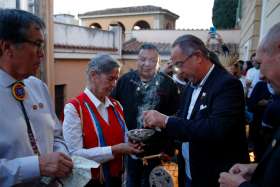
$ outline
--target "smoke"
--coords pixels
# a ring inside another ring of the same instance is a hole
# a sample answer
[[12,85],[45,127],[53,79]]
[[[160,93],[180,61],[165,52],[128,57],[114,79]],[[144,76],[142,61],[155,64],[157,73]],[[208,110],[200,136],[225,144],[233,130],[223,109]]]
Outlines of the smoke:
[[139,82],[133,81],[133,83],[137,85],[136,92],[137,99],[139,103],[138,104],[137,126],[137,128],[143,128],[143,112],[149,110],[155,109],[155,107],[159,104],[160,100],[160,96],[157,93],[162,81],[163,81],[163,76],[161,76],[158,72],[155,77],[150,81],[146,83],[145,83],[141,81]]

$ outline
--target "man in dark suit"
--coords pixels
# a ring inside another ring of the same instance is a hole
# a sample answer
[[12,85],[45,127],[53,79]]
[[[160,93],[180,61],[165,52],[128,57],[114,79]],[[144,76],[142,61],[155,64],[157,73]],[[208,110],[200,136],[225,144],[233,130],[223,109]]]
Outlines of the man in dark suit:
[[[219,182],[221,187],[280,187],[279,177],[280,179],[280,128],[279,126],[272,140],[262,158],[259,164],[237,164],[232,167],[228,172],[224,172],[220,174]],[[256,61],[261,64],[260,70],[262,74],[271,84],[275,92],[280,96],[280,29],[280,22],[271,28],[258,47],[256,57]]]
[[144,112],[144,119],[145,127],[153,128],[157,127],[161,128],[172,138],[183,142],[181,150],[182,150],[183,162],[178,164],[186,166],[180,169],[179,175],[179,182],[182,186],[203,187],[212,187],[219,186],[218,181],[219,173],[228,169],[237,161],[242,162],[246,161],[247,155],[247,150],[244,126],[244,95],[242,86],[240,81],[236,79],[228,73],[225,70],[220,64],[215,54],[208,51],[203,42],[198,38],[192,35],[185,35],[177,38],[172,47],[171,58],[172,62],[182,70],[190,82],[183,94],[183,101],[176,116],[166,116],[154,110]]

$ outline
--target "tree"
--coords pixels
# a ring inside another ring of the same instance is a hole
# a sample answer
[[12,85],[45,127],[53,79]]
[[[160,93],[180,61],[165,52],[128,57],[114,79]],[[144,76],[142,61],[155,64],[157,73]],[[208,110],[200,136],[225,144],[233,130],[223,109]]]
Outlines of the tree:
[[235,27],[236,19],[236,11],[238,3],[238,0],[215,0],[214,3],[214,5],[212,11],[213,14],[212,19],[213,25],[218,29],[231,29]]

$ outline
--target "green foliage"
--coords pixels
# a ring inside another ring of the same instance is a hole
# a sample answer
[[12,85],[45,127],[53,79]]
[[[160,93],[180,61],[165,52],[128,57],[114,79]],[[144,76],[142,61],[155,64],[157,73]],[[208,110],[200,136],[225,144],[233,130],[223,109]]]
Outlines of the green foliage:
[[236,11],[238,3],[238,0],[215,0],[212,12],[213,12],[212,21],[214,26],[218,29],[231,29],[235,27],[236,19]]

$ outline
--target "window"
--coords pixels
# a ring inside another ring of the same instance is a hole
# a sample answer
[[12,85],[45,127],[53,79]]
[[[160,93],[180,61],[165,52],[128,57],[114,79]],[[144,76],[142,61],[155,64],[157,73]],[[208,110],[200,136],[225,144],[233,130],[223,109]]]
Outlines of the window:
[[141,20],[141,21],[136,22],[133,27],[133,30],[146,30],[151,28],[149,24],[145,21]]

